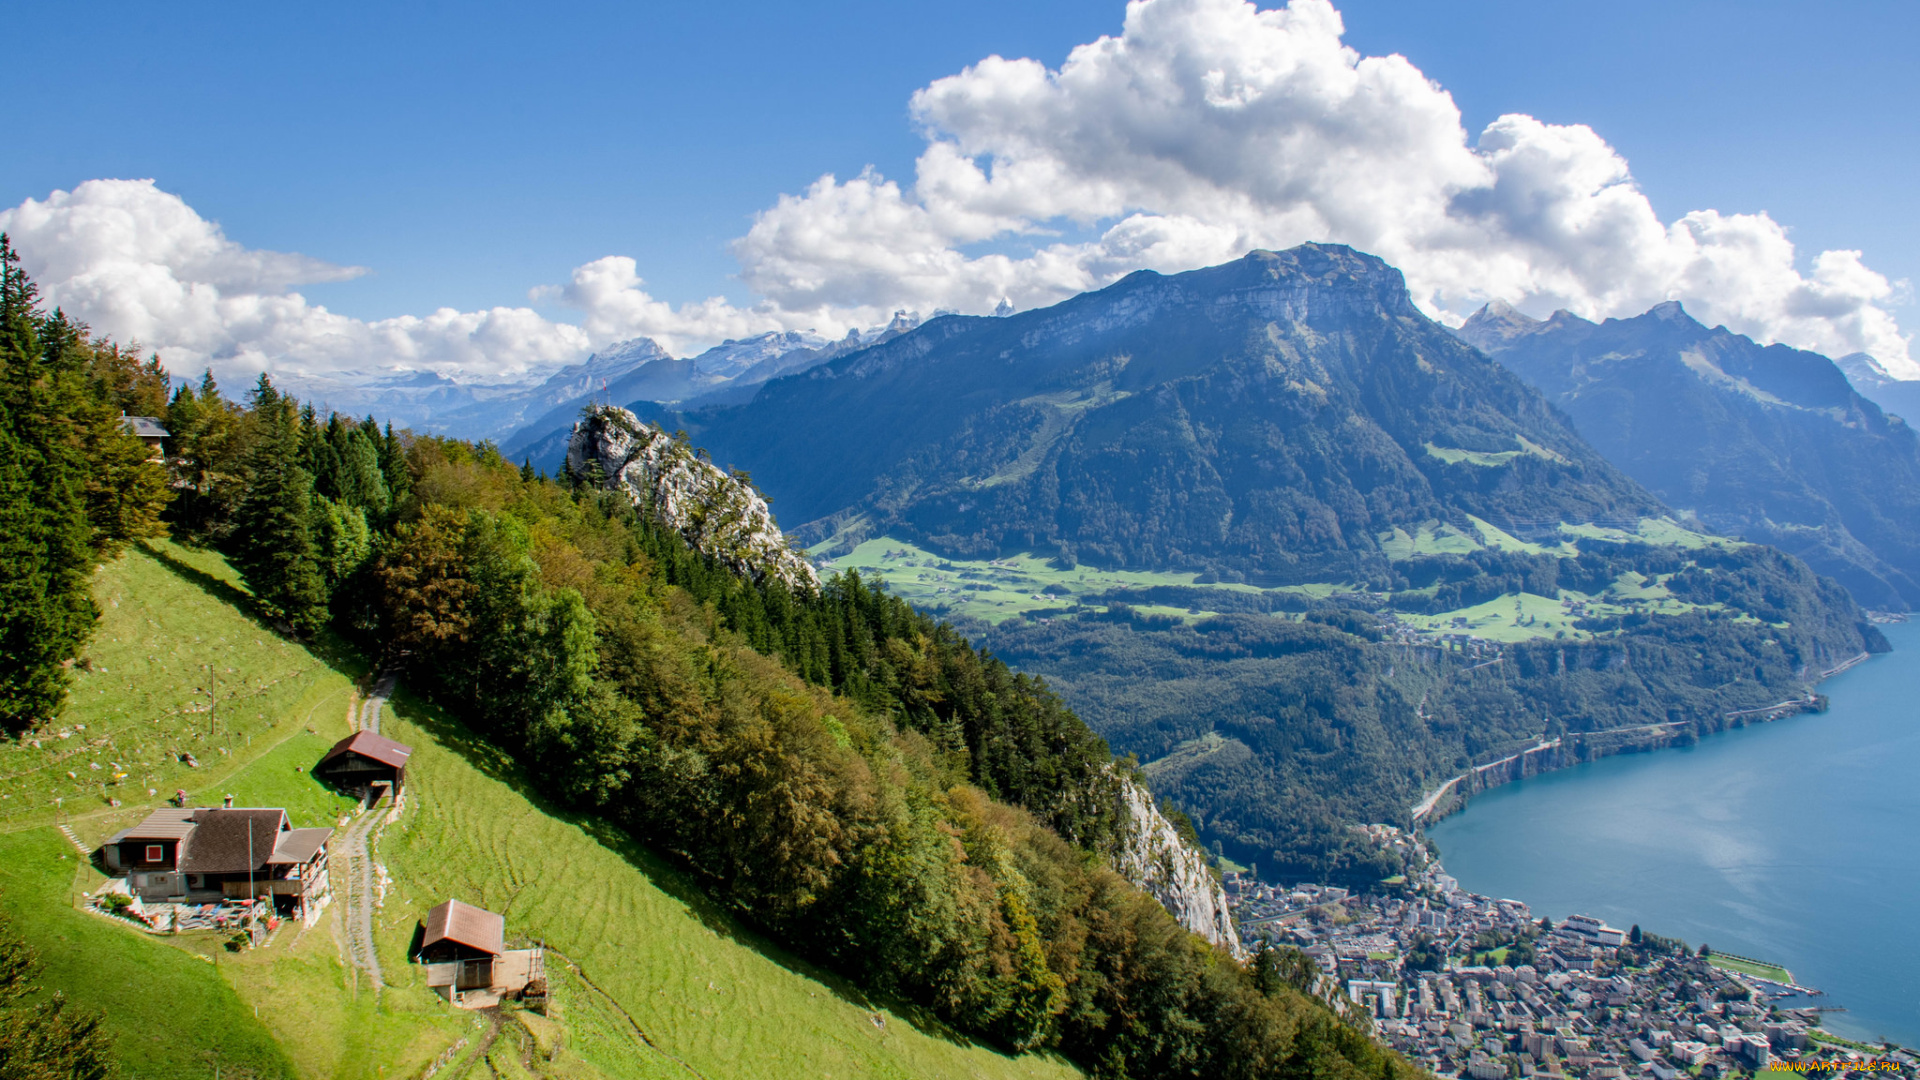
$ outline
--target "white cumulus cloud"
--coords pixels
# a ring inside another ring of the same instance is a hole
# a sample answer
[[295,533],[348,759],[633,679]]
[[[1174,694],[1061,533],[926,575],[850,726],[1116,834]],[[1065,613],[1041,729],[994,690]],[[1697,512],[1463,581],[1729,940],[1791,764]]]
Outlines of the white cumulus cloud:
[[1228,261],[1255,247],[1283,248],[1307,241],[1346,242],[1404,269],[1417,304],[1453,323],[1498,298],[1539,314],[1560,306],[1591,318],[1634,314],[1673,298],[1706,323],[1835,355],[1866,350],[1902,376],[1920,377],[1888,304],[1896,288],[1852,251],[1822,251],[1802,265],[1784,227],[1765,215],[1698,210],[1664,221],[1635,184],[1627,162],[1592,129],[1509,114],[1469,134],[1450,95],[1402,56],[1366,57],[1344,44],[1342,19],[1329,0],[1296,0],[1274,11],[1236,0],[1132,0],[1122,32],[1076,48],[1057,70],[1031,59],[987,58],[912,95],[911,112],[927,142],[908,184],[865,171],[844,181],[831,174],[764,210],[733,248],[755,302],[743,308],[716,298],[675,307],[646,293],[634,259],[610,254],[529,295],[578,310],[578,326],[519,306],[362,322],[306,301],[295,286],[354,277],[360,269],[244,247],[152,181],[94,181],[0,212],[0,220],[49,299],[110,335],[155,346],[179,371],[203,364],[314,373],[412,368],[488,379],[545,369],[617,339],[648,335],[676,354],[768,330],[809,329],[832,335],[882,322],[896,309],[990,312],[1006,297],[1021,309],[1054,302],[1143,268],[1172,272]]
[[518,376],[578,360],[589,348],[632,336],[653,335],[668,349],[784,327],[778,318],[711,300],[674,310],[644,293],[632,259],[612,256],[577,268],[569,285],[550,291],[582,312],[582,326],[551,320],[529,307],[496,307],[475,312],[444,308],[425,314],[370,321],[344,316],[304,299],[294,285],[350,279],[365,271],[298,255],[244,248],[180,199],[149,180],[92,180],[0,212],[0,232],[8,233],[45,301],[121,342],[137,341],[160,352],[172,371],[187,374],[209,365],[225,376],[268,370],[307,375],[425,369],[477,381]]
[[[1253,247],[1283,248],[1309,240],[1343,242],[1380,255],[1404,270],[1416,299],[1430,314],[1455,321],[1492,298],[1541,312],[1562,306],[1589,317],[1637,314],[1658,302],[1679,298],[1704,322],[1837,355],[1863,349],[1915,376],[1907,340],[1884,305],[1893,287],[1851,251],[1822,252],[1802,274],[1783,226],[1766,216],[1697,211],[1665,223],[1634,183],[1626,161],[1590,128],[1507,114],[1471,138],[1450,95],[1402,56],[1366,57],[1342,43],[1342,19],[1328,0],[1300,0],[1266,12],[1238,0],[1133,0],[1122,33],[1076,48],[1057,71],[1033,60],[992,57],[915,93],[911,107],[928,140],[910,188],[869,173],[844,182],[829,176],[764,212],[736,247],[747,282],[776,305],[941,306],[986,312],[1004,294],[1023,307],[1054,301],[1143,267],[1171,272],[1228,260]],[[1027,254],[965,254],[981,241],[1029,240]],[[1045,242],[1063,223],[1100,234],[1082,242]]]

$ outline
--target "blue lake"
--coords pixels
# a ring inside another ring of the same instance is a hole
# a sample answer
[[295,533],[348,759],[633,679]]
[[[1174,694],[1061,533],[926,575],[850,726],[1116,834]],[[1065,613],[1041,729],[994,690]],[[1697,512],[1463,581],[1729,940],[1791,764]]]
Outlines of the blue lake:
[[1826,1027],[1850,1038],[1920,1044],[1920,752],[1920,622],[1884,627],[1896,649],[1823,683],[1831,710],[1708,737],[1693,747],[1609,758],[1494,789],[1429,830],[1449,871],[1470,891],[1525,901],[1537,915],[1593,914],[1611,922],[1782,964],[1847,1012],[1828,1014]]

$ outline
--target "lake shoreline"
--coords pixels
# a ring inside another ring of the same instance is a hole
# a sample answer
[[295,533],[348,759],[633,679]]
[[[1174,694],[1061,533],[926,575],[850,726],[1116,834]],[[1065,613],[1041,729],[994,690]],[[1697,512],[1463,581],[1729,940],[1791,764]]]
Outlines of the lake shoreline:
[[[1644,753],[1697,744],[1701,739],[1808,713],[1825,713],[1830,705],[1826,695],[1809,693],[1806,698],[1783,701],[1773,705],[1722,714],[1722,725],[1702,734],[1694,721],[1676,721],[1603,731],[1571,733],[1536,745],[1484,765],[1474,767],[1447,781],[1410,809],[1410,827],[1418,832],[1466,808],[1473,795],[1524,779],[1618,755]],[[1850,669],[1869,656],[1863,653],[1824,675],[1823,679]]]
[[1586,913],[1784,965],[1800,984],[1826,990],[1824,1001],[1852,1011],[1830,1014],[1828,1031],[1863,1042],[1920,1043],[1920,947],[1900,898],[1920,894],[1920,856],[1898,824],[1920,812],[1909,777],[1920,767],[1920,667],[1907,659],[1920,651],[1920,625],[1884,626],[1897,651],[1854,664],[1825,687],[1828,707],[1822,716],[1751,718],[1662,754],[1629,751],[1548,770],[1533,762],[1473,791],[1463,806],[1437,805],[1421,823],[1465,888],[1513,898],[1554,917]]

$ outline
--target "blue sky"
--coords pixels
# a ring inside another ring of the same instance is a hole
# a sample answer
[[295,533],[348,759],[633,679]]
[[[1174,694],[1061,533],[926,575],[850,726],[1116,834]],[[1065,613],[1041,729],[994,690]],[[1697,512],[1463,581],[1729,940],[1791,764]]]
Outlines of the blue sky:
[[[90,179],[151,177],[244,247],[294,252],[371,271],[358,279],[301,286],[308,299],[360,319],[527,303],[527,292],[606,254],[632,255],[652,297],[677,304],[720,293],[738,305],[755,300],[728,245],[783,194],[798,194],[824,172],[847,180],[869,165],[906,185],[927,142],[908,112],[913,91],[995,53],[1059,66],[1074,46],[1122,30],[1121,3],[809,4],[329,5],[322,14],[251,5],[142,6],[113,0],[85,10],[38,4],[9,13],[10,38],[27,43],[0,72],[12,130],[0,162],[0,208]],[[1367,55],[1400,53],[1454,96],[1470,136],[1502,112],[1524,112],[1550,124],[1588,124],[1625,159],[1663,222],[1693,209],[1767,213],[1790,228],[1802,268],[1823,248],[1861,248],[1866,265],[1891,279],[1920,278],[1913,196],[1920,135],[1912,46],[1920,37],[1920,6],[1903,3],[1596,4],[1347,0],[1345,43]],[[1903,293],[1880,302],[1905,324],[1914,304]],[[544,303],[552,317],[579,322],[578,312]]]

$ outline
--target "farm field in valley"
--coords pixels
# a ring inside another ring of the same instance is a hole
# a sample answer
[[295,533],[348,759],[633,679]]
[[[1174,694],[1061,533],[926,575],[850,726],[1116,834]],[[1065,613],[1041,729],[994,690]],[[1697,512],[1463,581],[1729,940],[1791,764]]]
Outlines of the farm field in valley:
[[[990,560],[955,560],[897,538],[871,539],[821,565],[826,572],[857,570],[865,577],[885,580],[888,589],[924,611],[993,624],[1020,617],[1049,617],[1085,603],[1100,611],[1103,602],[1127,591],[1141,591],[1143,599],[1129,605],[1140,614],[1173,617],[1189,622],[1256,606],[1293,607],[1355,589],[1350,582],[1321,582],[1267,589],[1185,573],[1103,569],[1082,564],[1066,570],[1031,553]],[[1562,589],[1556,597],[1514,593],[1468,607],[1432,614],[1399,614],[1402,623],[1419,631],[1465,634],[1508,643],[1555,636],[1584,640],[1594,635],[1573,625],[1576,619],[1633,613],[1679,614],[1699,606],[1674,599],[1662,582],[1629,572],[1597,595]],[[1738,546],[1739,542],[1704,535],[1663,519],[1644,519],[1635,530],[1595,525],[1559,525],[1560,544],[1523,541],[1480,519],[1468,517],[1471,531],[1437,521],[1381,534],[1383,550],[1395,562],[1422,556],[1497,550],[1573,557],[1576,538],[1647,542],[1693,550],[1712,544]],[[1192,599],[1188,607],[1157,603],[1147,590],[1175,586]],[[1299,617],[1278,610],[1273,617]],[[1580,605],[1577,614],[1562,602]]]

